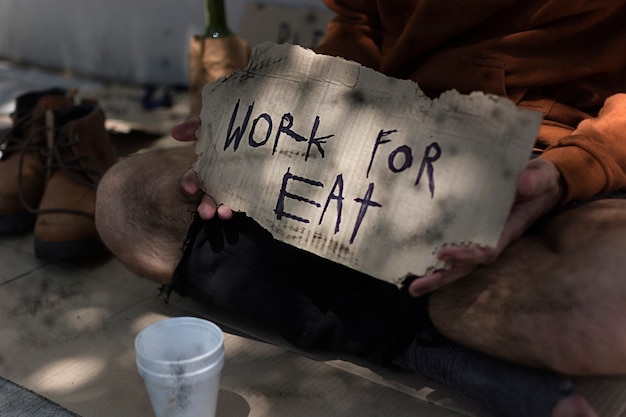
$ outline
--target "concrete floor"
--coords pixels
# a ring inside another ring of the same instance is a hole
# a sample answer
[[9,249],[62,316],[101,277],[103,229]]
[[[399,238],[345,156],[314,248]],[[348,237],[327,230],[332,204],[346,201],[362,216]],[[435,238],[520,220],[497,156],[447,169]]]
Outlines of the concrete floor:
[[[156,284],[134,275],[113,258],[89,259],[71,263],[49,263],[38,260],[33,253],[31,232],[23,235],[0,237],[0,341],[0,376],[37,393],[84,417],[127,416],[151,416],[152,412],[146,392],[135,367],[134,337],[145,326],[168,317],[183,316],[204,316],[224,322],[224,317],[212,317],[210,313],[189,300],[173,296],[169,304],[165,304]],[[246,325],[238,326],[238,331],[226,326],[226,364],[223,372],[218,416],[240,417],[253,416],[380,416],[463,416],[446,408],[468,409],[451,394],[416,376],[404,374],[386,375],[346,361],[313,359],[276,345],[255,340],[263,335],[239,336]],[[403,378],[412,378],[413,387],[404,384]]]

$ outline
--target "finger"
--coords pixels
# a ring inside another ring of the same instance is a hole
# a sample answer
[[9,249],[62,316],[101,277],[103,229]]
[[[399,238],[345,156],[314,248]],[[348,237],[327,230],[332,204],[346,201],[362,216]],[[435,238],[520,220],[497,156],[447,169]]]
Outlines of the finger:
[[209,196],[205,194],[202,198],[199,204],[197,209],[198,213],[203,220],[209,220],[215,217],[215,215],[217,212],[217,205],[215,201]]
[[195,134],[197,130],[200,125],[200,117],[193,117],[184,122],[174,126],[171,130],[171,136],[175,139],[181,141],[191,141],[196,140]]
[[193,169],[189,169],[183,176],[180,183],[181,187],[186,194],[190,195],[194,195],[200,191],[201,185],[196,173]]
[[234,217],[234,213],[231,208],[225,205],[221,204],[217,204],[213,198],[205,194],[202,198],[199,204],[197,209],[198,213],[202,219],[209,220],[213,218],[217,215],[220,219],[225,220],[230,220]]
[[221,204],[217,206],[217,213],[219,217],[223,220],[230,220],[233,218],[234,214],[231,208],[225,205]]
[[434,291],[440,288],[468,275],[476,267],[472,265],[465,266],[455,267],[453,269],[442,271],[437,271],[430,275],[421,277],[413,281],[409,286],[409,292],[411,296],[416,297],[421,296]]
[[491,263],[497,256],[498,250],[493,248],[476,246],[465,247],[447,246],[439,250],[438,255],[437,253],[438,258],[448,263],[452,263],[456,265],[477,265]]
[[422,295],[426,294],[434,290],[439,287],[441,282],[443,273],[441,270],[430,275],[420,277],[414,280],[409,286],[408,290],[410,295],[414,297],[418,297]]
[[553,163],[545,159],[539,158],[528,161],[525,169],[519,176],[517,184],[517,201],[525,201],[546,192],[552,194],[560,200],[564,191],[561,188],[563,184],[561,184],[561,174]]
[[587,417],[597,417],[597,415],[586,399],[578,395],[573,394],[558,401],[556,406],[552,411],[552,417],[568,417],[572,416]]
[[520,174],[517,181],[516,196],[516,201],[523,201],[527,199],[534,194],[535,186],[535,178],[537,174],[537,169],[536,164],[533,160],[528,162],[526,167]]

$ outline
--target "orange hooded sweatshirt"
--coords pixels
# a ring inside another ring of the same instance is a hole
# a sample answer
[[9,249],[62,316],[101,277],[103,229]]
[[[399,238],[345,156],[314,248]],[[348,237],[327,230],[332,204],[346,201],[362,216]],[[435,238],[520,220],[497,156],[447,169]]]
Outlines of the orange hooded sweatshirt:
[[327,36],[317,49],[319,53],[344,57],[394,77],[415,80],[426,94],[435,96],[446,90],[455,89],[463,93],[481,91],[508,97],[520,107],[542,112],[545,117],[535,146],[543,152],[542,157],[552,161],[561,172],[567,188],[564,204],[575,199],[584,200],[601,193],[626,188],[626,58],[626,0],[325,0],[326,5],[338,15],[329,25]]

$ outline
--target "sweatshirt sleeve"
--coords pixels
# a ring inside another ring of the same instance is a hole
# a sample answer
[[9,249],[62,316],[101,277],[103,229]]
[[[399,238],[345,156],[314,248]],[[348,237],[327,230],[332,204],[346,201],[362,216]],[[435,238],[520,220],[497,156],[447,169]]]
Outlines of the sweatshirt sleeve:
[[562,138],[548,148],[542,156],[554,163],[561,173],[567,187],[566,194],[563,204],[573,200],[586,200],[600,193],[626,189],[626,94],[621,93],[609,97],[605,102],[597,117],[583,120],[571,134]]
[[380,55],[379,41],[380,37],[380,26],[376,2],[369,2],[350,0],[324,0],[325,5],[336,14],[335,18],[329,23],[326,36],[315,49],[317,53],[334,56],[338,56],[355,61],[365,66],[378,70]]

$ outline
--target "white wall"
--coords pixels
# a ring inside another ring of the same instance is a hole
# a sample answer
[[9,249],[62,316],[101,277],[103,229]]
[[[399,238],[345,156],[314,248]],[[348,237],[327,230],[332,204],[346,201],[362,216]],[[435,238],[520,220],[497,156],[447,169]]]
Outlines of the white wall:
[[[204,24],[204,0],[0,0],[0,58],[22,63],[33,64],[83,75],[126,82],[165,84],[185,84],[187,47],[191,36],[202,31]],[[246,3],[259,3],[243,0],[225,0],[227,14],[230,28],[239,33],[241,15]],[[283,1],[269,1],[264,3],[325,10],[321,0],[287,0]]]

